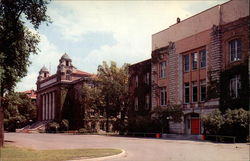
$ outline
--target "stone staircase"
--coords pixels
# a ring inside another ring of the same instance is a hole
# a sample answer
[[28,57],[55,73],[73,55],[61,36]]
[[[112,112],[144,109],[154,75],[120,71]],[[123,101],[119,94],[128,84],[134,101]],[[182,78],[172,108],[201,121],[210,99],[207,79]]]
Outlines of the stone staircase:
[[30,125],[28,125],[22,128],[18,129],[16,129],[16,132],[21,133],[34,133],[45,132],[45,128],[48,123],[52,121],[50,120],[45,120],[43,121],[38,121]]

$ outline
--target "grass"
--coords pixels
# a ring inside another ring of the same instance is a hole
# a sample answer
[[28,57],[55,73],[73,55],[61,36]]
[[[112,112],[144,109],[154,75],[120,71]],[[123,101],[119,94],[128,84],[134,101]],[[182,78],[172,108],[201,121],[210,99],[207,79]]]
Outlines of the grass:
[[0,158],[1,161],[63,161],[75,159],[80,158],[91,158],[107,156],[113,155],[121,153],[121,150],[117,149],[72,149],[52,150],[37,150],[25,148],[22,148],[11,145],[6,145],[5,147],[1,149]]

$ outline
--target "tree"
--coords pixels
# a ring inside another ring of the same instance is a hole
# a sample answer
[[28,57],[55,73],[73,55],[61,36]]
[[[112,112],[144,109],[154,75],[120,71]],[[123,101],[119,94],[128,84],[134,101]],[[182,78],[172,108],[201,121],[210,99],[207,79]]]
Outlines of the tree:
[[107,119],[106,122],[106,129],[108,132],[109,122],[109,118],[112,117],[117,118],[118,122],[119,120],[120,130],[124,130],[125,124],[125,118],[127,114],[128,106],[128,96],[129,98],[128,89],[128,64],[124,64],[121,68],[117,67],[117,65],[115,62],[111,61],[110,66],[105,62],[103,62],[103,64],[98,66],[98,68],[97,79],[99,83],[99,87],[101,91],[101,95],[103,98],[103,103],[102,105],[105,110]]
[[170,120],[174,122],[181,122],[182,120],[183,112],[180,105],[170,104],[169,103],[166,107],[162,107],[160,106],[153,109],[152,114],[153,118],[158,121],[161,125],[162,129],[162,132],[166,131],[168,134],[169,130],[169,122]]
[[222,113],[218,110],[216,110],[211,113],[204,116],[203,116],[202,120],[203,120],[206,131],[206,134],[215,135],[219,135],[236,136],[237,141],[241,142],[245,142],[246,141],[248,136],[249,136],[249,115],[250,115],[249,111],[243,110],[245,109],[240,108],[240,109],[231,110],[231,109],[226,110],[225,113]]
[[4,112],[5,117],[4,122],[4,124],[5,130],[10,131],[14,131],[18,128],[24,127],[32,122],[36,121],[37,115],[36,110],[37,112],[37,108],[35,105],[27,95],[23,93],[12,92],[3,97],[2,104],[5,107]]
[[[34,29],[38,29],[42,22],[50,22],[50,18],[46,15],[48,0],[1,0],[0,3],[0,75],[0,98],[3,97],[4,92],[12,90],[15,86],[17,82],[27,74],[27,68],[30,63],[29,58],[30,53],[37,54],[38,50],[37,45],[39,41],[39,37],[28,29],[25,25],[25,21],[30,22]],[[1,105],[0,110],[0,147],[3,146],[3,108]]]

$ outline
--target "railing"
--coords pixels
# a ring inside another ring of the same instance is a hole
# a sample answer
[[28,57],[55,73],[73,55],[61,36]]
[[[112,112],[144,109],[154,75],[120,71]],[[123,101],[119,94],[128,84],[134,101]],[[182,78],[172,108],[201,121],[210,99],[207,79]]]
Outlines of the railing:
[[209,139],[210,137],[215,138],[215,141],[218,142],[224,142],[228,141],[228,139],[233,141],[234,144],[236,140],[236,137],[234,136],[230,136],[216,135],[206,135],[206,138]]

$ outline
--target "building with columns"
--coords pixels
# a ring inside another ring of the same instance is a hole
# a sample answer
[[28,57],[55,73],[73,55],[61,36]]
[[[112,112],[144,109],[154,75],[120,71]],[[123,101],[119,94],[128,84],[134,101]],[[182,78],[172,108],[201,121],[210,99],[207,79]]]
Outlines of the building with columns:
[[[219,108],[223,110],[223,108],[243,108],[248,109],[249,103],[249,95],[248,91],[249,87],[248,65],[249,49],[249,0],[232,0],[220,5],[215,6],[184,20],[177,18],[177,22],[169,27],[159,32],[152,35],[151,74],[151,95],[150,99],[151,105],[150,109],[152,110],[157,107],[165,107],[169,104],[180,104],[184,112],[184,116],[181,123],[170,122],[170,132],[172,133],[197,135],[203,133],[203,128],[201,120],[202,115],[207,114]],[[141,115],[140,112],[144,107],[137,103],[141,98],[133,97],[129,112],[133,112],[134,117]],[[134,85],[136,80],[143,80],[140,78],[135,78],[141,75],[134,74],[129,76]],[[139,90],[131,86],[130,89]],[[136,73],[136,71],[132,71],[129,73]]]
[[[39,75],[37,79],[37,92],[38,120],[41,121],[48,122],[53,120],[58,121],[65,119],[69,120],[70,126],[76,129],[80,127],[90,128],[95,129],[100,129],[105,126],[104,123],[104,117],[101,116],[99,120],[99,111],[94,111],[90,109],[83,111],[79,111],[80,108],[78,104],[80,95],[79,92],[81,92],[83,85],[87,85],[92,86],[93,79],[94,75],[80,70],[73,66],[72,59],[65,53],[61,58],[57,67],[57,72],[53,76],[45,66],[39,71]],[[88,117],[89,115],[93,115],[97,115],[98,119],[90,119],[93,117]],[[83,116],[85,120],[80,120]]]

